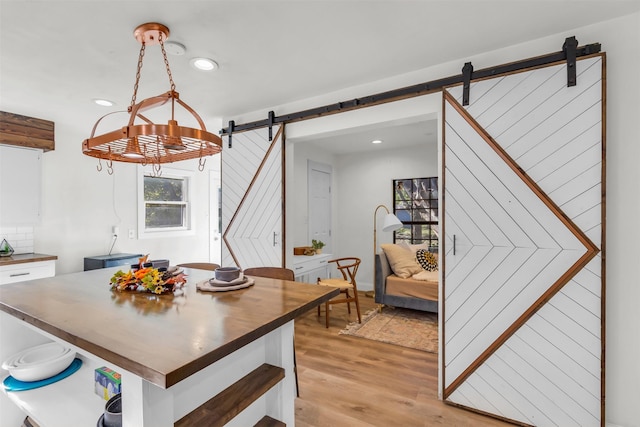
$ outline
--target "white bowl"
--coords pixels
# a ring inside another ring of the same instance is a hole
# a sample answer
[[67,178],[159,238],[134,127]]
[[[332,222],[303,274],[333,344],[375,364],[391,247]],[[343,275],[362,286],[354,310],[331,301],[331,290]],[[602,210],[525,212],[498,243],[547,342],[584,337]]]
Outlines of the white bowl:
[[76,353],[67,348],[62,351],[59,348],[57,343],[52,343],[34,347],[25,350],[13,356],[3,363],[2,367],[8,370],[11,376],[17,380],[27,382],[37,381],[49,378],[58,374],[66,369],[74,360]]
[[28,348],[20,351],[4,361],[1,368],[6,369],[33,364],[37,364],[57,358],[71,351],[71,349],[64,346],[64,345],[54,342],[48,343]]
[[55,359],[71,351],[71,349],[64,346],[64,345],[55,342],[33,347],[20,353],[22,355],[15,362],[21,366],[33,364],[38,364],[50,360]]

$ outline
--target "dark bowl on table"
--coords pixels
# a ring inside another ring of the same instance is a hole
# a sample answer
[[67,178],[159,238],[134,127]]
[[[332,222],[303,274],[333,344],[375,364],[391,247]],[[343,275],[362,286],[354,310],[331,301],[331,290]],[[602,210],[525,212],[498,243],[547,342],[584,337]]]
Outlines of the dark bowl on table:
[[239,278],[241,271],[238,267],[220,267],[214,271],[214,275],[216,280],[230,282]]
[[152,265],[152,267],[158,269],[163,268],[168,269],[170,262],[169,260],[165,259],[163,260],[154,260],[150,261]]

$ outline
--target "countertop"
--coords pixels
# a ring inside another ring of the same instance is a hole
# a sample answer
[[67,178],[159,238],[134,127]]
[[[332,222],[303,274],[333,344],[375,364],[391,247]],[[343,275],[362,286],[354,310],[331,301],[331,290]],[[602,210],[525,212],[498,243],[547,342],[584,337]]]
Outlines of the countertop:
[[57,260],[58,256],[36,253],[30,253],[28,254],[14,254],[8,257],[0,257],[0,266],[17,264],[34,262],[54,260]]
[[239,290],[224,292],[201,292],[196,289],[197,282],[211,278],[212,271],[184,268],[188,277],[183,296],[110,291],[109,279],[121,266],[64,275],[31,281],[29,285],[9,284],[0,287],[0,310],[20,319],[129,371],[163,388],[168,388],[245,345],[272,331],[338,294],[337,289],[289,281],[256,277],[254,286]]

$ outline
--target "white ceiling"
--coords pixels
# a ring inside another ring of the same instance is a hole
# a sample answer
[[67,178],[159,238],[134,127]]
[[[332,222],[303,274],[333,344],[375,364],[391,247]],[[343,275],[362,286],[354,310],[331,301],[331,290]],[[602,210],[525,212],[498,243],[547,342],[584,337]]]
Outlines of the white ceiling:
[[[559,33],[640,10],[640,0],[583,1],[579,0],[433,1],[369,0],[317,1],[311,0],[211,1],[110,0],[60,1],[0,0],[0,110],[55,121],[57,127],[70,127],[87,136],[96,120],[109,111],[126,109],[131,101],[139,46],[132,33],[139,24],[152,21],[163,23],[171,29],[169,40],[185,44],[188,52],[182,56],[168,56],[179,97],[197,110],[206,123],[220,117],[230,118],[241,113],[270,109],[275,106],[516,44],[548,35]],[[148,46],[137,99],[164,93],[170,88],[158,46]],[[195,56],[210,57],[219,63],[221,69],[212,73],[199,72],[189,67],[188,60]],[[106,98],[116,102],[116,107],[98,107],[91,102],[92,98]]]

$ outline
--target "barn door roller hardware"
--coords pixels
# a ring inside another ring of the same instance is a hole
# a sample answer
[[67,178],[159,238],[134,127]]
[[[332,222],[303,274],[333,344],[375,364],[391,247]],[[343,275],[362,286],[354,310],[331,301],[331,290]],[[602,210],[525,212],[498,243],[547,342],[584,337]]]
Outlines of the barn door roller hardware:
[[234,120],[230,120],[228,123],[228,132],[227,130],[228,136],[228,148],[232,148],[232,135],[235,130],[235,122]]
[[566,39],[563,45],[563,51],[565,54],[567,65],[567,86],[569,87],[577,85],[576,66],[576,49],[578,45],[577,39],[573,36]]
[[[249,130],[267,127],[282,123],[289,123],[353,110],[361,108],[437,92],[446,87],[465,83],[464,67],[462,74],[443,78],[372,95],[287,114],[280,116],[270,116],[266,119],[234,125],[220,130],[220,134],[229,134]],[[580,47],[569,47],[561,51],[489,68],[473,71],[473,68],[469,62],[469,81],[508,74],[518,71],[564,61],[568,59],[566,51],[572,50],[573,66],[569,67],[575,72],[575,63],[577,58],[598,53],[602,50],[600,43],[595,43]],[[564,43],[570,46],[573,41],[569,43]],[[571,37],[565,40],[576,39]]]
[[471,62],[467,62],[462,69],[463,85],[463,106],[469,105],[469,97],[471,77],[473,72],[473,67]]
[[269,111],[268,116],[268,140],[271,141],[272,141],[273,137],[272,132],[272,128],[274,124],[275,116],[275,115],[274,111]]

